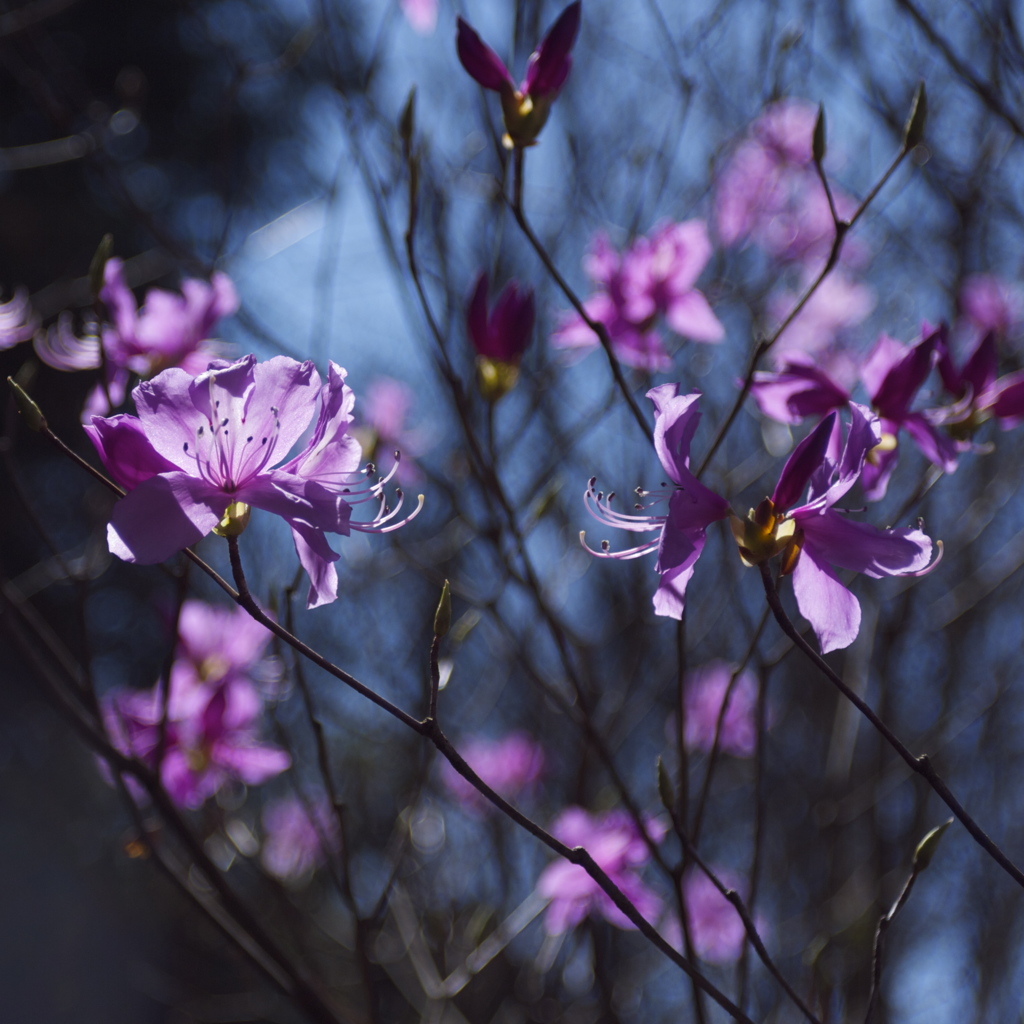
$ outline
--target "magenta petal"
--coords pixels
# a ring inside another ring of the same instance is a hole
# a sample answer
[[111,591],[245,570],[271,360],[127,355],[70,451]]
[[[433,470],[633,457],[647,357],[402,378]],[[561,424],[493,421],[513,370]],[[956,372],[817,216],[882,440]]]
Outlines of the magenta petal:
[[902,425],[910,435],[927,459],[947,473],[953,473],[957,467],[958,448],[955,440],[932,424],[920,413],[912,413],[907,416]]
[[300,563],[310,579],[310,587],[307,597],[307,610],[332,602],[337,599],[338,578],[336,569],[333,563],[340,557],[329,545],[323,531],[299,522],[291,521],[293,540]]
[[696,391],[686,395],[678,395],[678,384],[666,384],[651,389],[647,393],[655,408],[654,446],[661,464],[674,483],[681,484],[684,471],[688,470],[691,443],[700,420],[699,401],[701,393]]
[[861,615],[859,603],[852,593],[842,584],[826,561],[818,557],[812,543],[805,543],[792,575],[794,592],[800,612],[809,622],[817,636],[822,653],[847,647],[855,640],[859,630]]
[[713,312],[706,298],[699,291],[689,291],[670,300],[666,315],[666,320],[673,331],[694,341],[712,343],[720,342],[725,336],[724,328]]
[[555,94],[561,89],[571,69],[571,58],[569,54],[575,42],[581,18],[581,1],[577,0],[565,8],[531,57],[522,89],[524,93],[535,97]]
[[178,467],[167,460],[154,449],[143,431],[140,421],[134,417],[123,415],[108,418],[93,416],[91,424],[83,424],[83,428],[95,447],[108,472],[123,489],[131,490],[143,481],[161,473],[177,471]]
[[164,560],[176,552],[196,542],[211,531],[221,519],[228,503],[220,493],[183,472],[168,472],[145,480],[115,504],[108,532],[108,543],[111,552],[124,560],[146,564],[153,564]]
[[478,84],[487,89],[500,92],[507,90],[514,91],[514,83],[505,65],[493,50],[482,41],[475,30],[459,16],[457,20],[457,53],[462,66]]
[[897,363],[891,367],[872,396],[872,403],[884,417],[900,420],[905,416],[913,398],[928,376],[932,366],[933,356],[940,334],[936,331],[930,334],[917,344]]
[[184,462],[184,444],[194,445],[199,427],[209,426],[206,417],[196,408],[190,393],[196,378],[179,368],[169,368],[151,380],[143,382],[133,390],[132,395],[143,430],[153,447],[165,458],[179,466]]
[[46,364],[59,370],[72,371],[98,368],[101,364],[100,339],[93,334],[80,338],[74,333],[72,313],[65,311],[59,315],[57,324],[35,334],[34,347],[39,358]]
[[119,257],[113,257],[107,261],[104,267],[104,283],[100,293],[100,298],[107,307],[121,338],[130,344],[134,343],[135,332],[137,321],[137,305],[134,295],[124,279],[123,262]]
[[1024,371],[1019,371],[1007,375],[997,381],[993,389],[994,397],[990,402],[993,413],[999,420],[1003,429],[1009,429],[1016,426],[1024,421]]
[[321,409],[314,430],[305,450],[280,469],[308,478],[315,477],[319,480],[333,483],[340,487],[350,483],[359,466],[362,456],[360,444],[346,433],[353,420],[354,394],[345,383],[346,370],[331,361],[328,372],[328,382],[320,391]]
[[821,515],[799,520],[799,525],[805,532],[806,541],[821,558],[835,566],[877,578],[920,572],[928,566],[932,552],[932,540],[918,528],[880,529],[866,523],[853,521],[831,509]]
[[791,425],[799,424],[806,416],[822,416],[845,405],[849,400],[849,394],[838,385],[823,371],[811,364],[789,363],[778,373],[758,372],[749,391],[764,415],[779,422]]
[[813,474],[823,462],[836,420],[836,413],[832,412],[805,438],[797,445],[784,466],[777,484],[771,498],[777,511],[787,509],[796,503]]
[[235,745],[227,742],[213,744],[212,757],[217,764],[227,769],[235,776],[248,785],[258,785],[288,769],[291,764],[291,759],[285,751],[275,748],[256,745]]

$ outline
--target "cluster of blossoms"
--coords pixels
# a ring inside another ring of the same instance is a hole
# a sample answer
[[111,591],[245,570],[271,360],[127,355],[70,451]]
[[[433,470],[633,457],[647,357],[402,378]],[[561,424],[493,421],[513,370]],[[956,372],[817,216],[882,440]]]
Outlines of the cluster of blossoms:
[[[880,421],[880,444],[871,452],[861,476],[865,496],[870,502],[884,497],[898,458],[900,433],[905,431],[928,460],[947,474],[956,470],[958,454],[973,447],[970,439],[981,423],[994,418],[1006,430],[1024,420],[1024,373],[1016,372],[998,378],[998,355],[994,330],[982,335],[961,368],[956,365],[950,352],[948,332],[944,327],[934,329],[925,324],[920,340],[910,347],[882,334],[860,368],[860,380]],[[806,362],[789,362],[776,372],[756,374],[751,391],[763,414],[782,423],[795,424],[809,416],[820,415],[851,405],[851,393],[823,370]],[[914,400],[936,366],[950,403],[914,410]]]
[[103,702],[104,722],[111,741],[118,750],[159,771],[162,786],[177,805],[196,809],[228,783],[261,784],[291,766],[288,753],[260,742],[258,736],[263,697],[251,679],[271,635],[242,609],[229,610],[212,607],[198,601],[188,601],[182,606],[178,627],[179,640],[166,695],[159,685],[147,691],[119,689],[108,694]]
[[[781,573],[792,576],[798,607],[815,631],[823,653],[848,646],[856,638],[860,623],[860,604],[835,573],[840,568],[874,577],[919,574],[929,569],[933,542],[919,529],[880,529],[851,519],[833,508],[859,481],[869,454],[881,444],[880,421],[867,408],[851,402],[845,441],[837,412],[831,412],[792,452],[770,497],[764,499],[744,517],[729,516],[744,565],[759,565],[781,555]],[[663,468],[677,487],[669,494],[654,494],[655,501],[669,500],[667,514],[629,515],[613,510],[610,496],[595,491],[593,479],[584,497],[592,514],[605,524],[633,531],[658,531],[657,539],[623,552],[611,552],[606,542],[595,555],[608,558],[631,558],[657,550],[660,581],[654,600],[655,613],[681,618],[685,591],[703,547],[708,525],[729,515],[727,502],[698,481],[689,468],[689,448],[699,420],[699,393],[679,396],[677,385],[663,385],[648,392],[655,408],[655,448]]]
[[[750,242],[765,252],[773,265],[792,268],[797,288],[779,288],[769,301],[769,319],[781,324],[825,262],[835,237],[835,225],[826,193],[813,162],[812,143],[818,109],[803,101],[788,99],[772,104],[759,116],[726,162],[716,184],[715,221],[718,239],[727,247]],[[771,353],[776,366],[788,359],[814,360],[840,379],[851,373],[856,362],[842,348],[849,332],[866,318],[876,304],[872,290],[855,278],[850,269],[865,256],[863,247],[847,238],[841,253],[841,264],[821,283],[806,305],[782,333]],[[849,218],[857,204],[840,189],[831,188],[838,217]]]
[[[661,897],[644,883],[639,872],[651,857],[648,841],[659,844],[665,835],[664,824],[653,818],[643,822],[647,837],[641,835],[633,818],[618,810],[594,815],[577,806],[566,809],[553,824],[551,834],[570,847],[584,847],[645,920],[662,928],[667,939],[679,950],[683,944],[679,920],[667,910]],[[599,916],[619,928],[631,930],[635,927],[583,867],[559,859],[546,867],[538,879],[536,892],[550,901],[545,916],[544,928],[550,935],[559,935],[578,925],[586,916]],[[729,963],[739,958],[745,937],[743,922],[738,913],[704,873],[691,870],[683,876],[682,887],[689,935],[696,954],[710,963]],[[727,870],[716,870],[716,874],[727,887],[742,893],[745,888],[740,879]]]
[[180,294],[150,288],[141,311],[125,280],[122,260],[113,257],[105,262],[103,284],[99,297],[111,314],[111,322],[80,338],[74,333],[71,313],[63,312],[54,326],[36,336],[35,351],[45,363],[60,370],[75,371],[103,368],[103,379],[88,397],[82,416],[86,423],[93,414],[105,414],[123,403],[131,375],[146,379],[169,367],[180,367],[194,375],[204,370],[212,359],[223,354],[223,346],[210,338],[216,322],[238,310],[238,296],[230,279],[224,273],[215,273],[209,284],[195,279],[184,280]]
[[[650,236],[637,238],[623,254],[617,253],[604,233],[597,234],[583,265],[598,289],[583,305],[589,318],[605,327],[617,358],[625,364],[652,371],[661,371],[672,367],[658,325],[661,318],[674,333],[698,342],[721,342],[725,332],[703,294],[694,286],[711,256],[711,245],[704,221],[692,220],[680,223],[667,223],[655,229]],[[591,349],[599,344],[597,336],[581,316],[569,313],[550,341],[557,348]]]
[[[132,393],[139,416],[94,417],[86,430],[112,477],[129,492],[116,504],[108,531],[109,550],[126,561],[156,564],[216,529],[241,531],[252,505],[281,516],[289,525],[300,562],[311,580],[308,608],[333,601],[337,595],[336,554],[324,533],[387,532],[408,521],[395,519],[402,503],[389,510],[383,499],[383,482],[367,482],[358,442],[347,433],[355,397],[344,382],[345,371],[331,362],[327,384],[322,384],[313,364],[279,356],[259,364],[252,355],[232,363],[216,360],[195,378],[182,368],[172,368],[139,385]],[[379,513],[369,522],[352,521],[353,505],[368,501],[381,501]],[[288,462],[282,461],[306,430],[319,403],[319,414],[306,446]]]

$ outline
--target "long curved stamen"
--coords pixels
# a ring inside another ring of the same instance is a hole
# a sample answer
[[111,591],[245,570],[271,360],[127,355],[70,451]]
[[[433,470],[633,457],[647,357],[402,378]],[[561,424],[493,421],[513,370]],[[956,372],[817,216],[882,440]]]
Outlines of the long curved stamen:
[[[591,485],[585,493],[584,499],[587,509],[594,518],[603,523],[613,527],[635,532],[645,532],[663,527],[667,517],[663,515],[641,516],[618,512],[609,505],[614,496],[614,491],[605,497],[602,492],[595,491]],[[637,509],[643,509],[644,505],[637,505]]]
[[635,559],[656,551],[660,543],[660,537],[639,546],[621,551],[615,552],[609,551],[609,541],[602,541],[601,550],[596,550],[585,541],[585,531],[580,531],[580,543],[593,556],[606,559],[627,560]]
[[404,502],[404,495],[399,489],[396,493],[398,499],[395,508],[388,510],[386,506],[381,510],[381,515],[368,523],[350,522],[349,529],[367,533],[389,533],[402,527],[415,518],[423,507],[425,500],[422,494],[418,495],[416,508],[402,519],[396,522],[389,522],[400,510]]

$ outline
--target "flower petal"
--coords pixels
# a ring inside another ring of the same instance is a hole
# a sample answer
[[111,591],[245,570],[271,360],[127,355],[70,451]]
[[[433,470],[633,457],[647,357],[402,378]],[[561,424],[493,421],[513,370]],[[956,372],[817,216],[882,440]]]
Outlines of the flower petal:
[[796,446],[783,468],[771,499],[777,511],[785,510],[795,504],[810,480],[812,475],[821,465],[825,456],[836,420],[837,414],[833,412],[819,423],[817,427]]
[[839,580],[825,559],[816,553],[813,542],[807,538],[792,575],[794,592],[800,612],[809,622],[817,636],[822,653],[847,647],[856,639],[861,621],[861,612],[858,600]]
[[806,537],[801,562],[809,546],[823,559],[832,565],[864,574],[874,578],[916,573],[926,568],[931,560],[932,540],[920,530],[914,528],[880,529],[870,524],[853,521],[833,510],[828,510],[820,515],[798,521]]
[[143,481],[161,473],[176,471],[178,467],[168,461],[154,449],[143,431],[141,423],[135,416],[118,415],[108,418],[93,416],[91,424],[83,424],[83,428],[95,447],[105,467],[116,482],[126,490],[132,490]]
[[724,328],[713,312],[707,300],[701,292],[692,290],[670,299],[666,314],[666,319],[670,327],[677,333],[694,341],[714,343],[721,341],[725,334]]
[[307,597],[307,609],[311,609],[334,601],[337,597],[338,579],[337,572],[333,563],[340,557],[329,545],[323,531],[297,521],[291,521],[290,524],[297,555],[310,580],[310,587]]
[[570,52],[575,42],[581,18],[581,0],[576,0],[564,9],[529,60],[526,76],[521,91],[533,97],[554,95],[561,89],[571,69],[572,63]]
[[126,561],[150,564],[161,562],[176,552],[194,543],[210,532],[220,520],[228,502],[222,494],[204,482],[179,471],[165,473],[146,479],[115,504],[108,532],[108,545],[111,552]]
[[501,92],[505,90],[514,91],[515,85],[505,65],[493,50],[483,42],[478,34],[469,24],[460,17],[457,20],[457,51],[460,62],[473,79],[486,89]]

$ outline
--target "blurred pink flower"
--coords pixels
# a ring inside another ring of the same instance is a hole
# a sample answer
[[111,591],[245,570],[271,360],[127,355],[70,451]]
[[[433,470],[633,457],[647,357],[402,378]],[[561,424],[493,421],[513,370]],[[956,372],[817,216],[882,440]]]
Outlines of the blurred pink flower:
[[[713,661],[689,673],[686,678],[684,694],[684,740],[688,749],[710,752],[713,746],[723,703],[733,675],[734,666],[722,661]],[[757,741],[756,711],[757,697],[757,680],[752,672],[744,670],[735,681],[719,734],[719,749],[726,754],[741,758],[749,758],[755,753]]]
[[[661,899],[640,880],[639,870],[651,855],[646,842],[640,834],[631,816],[620,810],[594,815],[578,807],[570,807],[562,813],[552,827],[552,834],[569,847],[583,846],[645,919],[654,924],[661,917],[663,906]],[[536,892],[550,901],[545,917],[545,928],[550,935],[560,934],[577,925],[589,914],[599,914],[618,928],[633,929],[633,925],[582,867],[561,859],[547,866],[538,878]],[[648,836],[657,844],[664,837],[665,827],[655,819],[645,822]]]
[[406,19],[415,32],[421,35],[431,35],[436,27],[438,12],[438,0],[400,0],[401,9]]
[[987,274],[969,275],[964,281],[958,299],[958,305],[961,316],[979,336],[991,331],[1004,337],[1024,319],[1024,293],[1020,286],[1012,284],[995,275]]
[[[485,783],[506,799],[514,800],[535,783],[543,772],[544,756],[542,748],[523,732],[514,732],[499,740],[476,738],[466,743],[462,753],[467,762]],[[493,807],[481,794],[448,763],[442,764],[442,778],[446,787],[465,809],[476,815],[489,814]]]
[[[682,885],[690,936],[694,950],[701,959],[714,964],[732,963],[740,957],[745,939],[745,928],[738,912],[706,875],[695,867],[691,867],[684,876]],[[741,879],[726,869],[713,868],[714,873],[727,888],[743,894],[746,888]],[[760,934],[762,930],[761,922],[755,922]]]
[[[703,294],[694,286],[711,256],[711,246],[704,221],[692,220],[659,225],[648,237],[639,237],[619,256],[603,233],[595,234],[583,266],[599,289],[583,304],[589,317],[605,325],[617,358],[625,364],[654,371],[667,370],[672,365],[656,326],[661,317],[673,332],[695,341],[713,343],[723,340],[724,330]],[[592,349],[599,344],[598,338],[577,313],[568,313],[550,341],[557,348]]]
[[[752,125],[746,138],[737,146],[720,174],[716,188],[715,216],[718,235],[725,245],[733,245],[748,238],[776,259],[814,263],[824,259],[831,246],[835,231],[828,200],[812,162],[811,144],[818,108],[804,101],[786,98],[768,107]],[[833,195],[840,217],[850,217],[856,206],[852,199],[833,186]],[[843,251],[847,259],[857,254],[848,244]]]
[[295,795],[270,802],[263,810],[262,820],[265,837],[260,857],[264,869],[283,881],[300,879],[325,863],[329,852],[336,850],[339,842],[338,823],[326,797],[320,795],[309,806]]
[[180,294],[154,288],[149,290],[141,311],[125,280],[122,261],[115,257],[107,261],[104,271],[104,284],[100,294],[113,320],[97,333],[95,325],[81,339],[75,334],[71,314],[62,313],[56,325],[36,336],[36,352],[46,364],[65,371],[104,368],[105,383],[98,384],[87,400],[83,416],[87,423],[93,414],[104,414],[123,403],[131,373],[147,379],[169,367],[181,367],[193,376],[205,370],[211,360],[222,354],[223,347],[209,339],[218,320],[237,311],[239,303],[233,283],[224,273],[214,273],[210,283],[192,279],[183,281]]
[[[179,650],[171,671],[164,745],[160,765],[161,782],[175,804],[195,809],[230,780],[257,785],[288,768],[291,760],[285,752],[260,743],[256,735],[263,702],[247,674],[256,666],[270,633],[240,609],[232,612],[191,600],[183,606],[179,626]],[[117,689],[107,694],[103,702],[104,723],[112,743],[121,751],[155,769],[164,707],[163,693],[159,685],[147,691]]]

